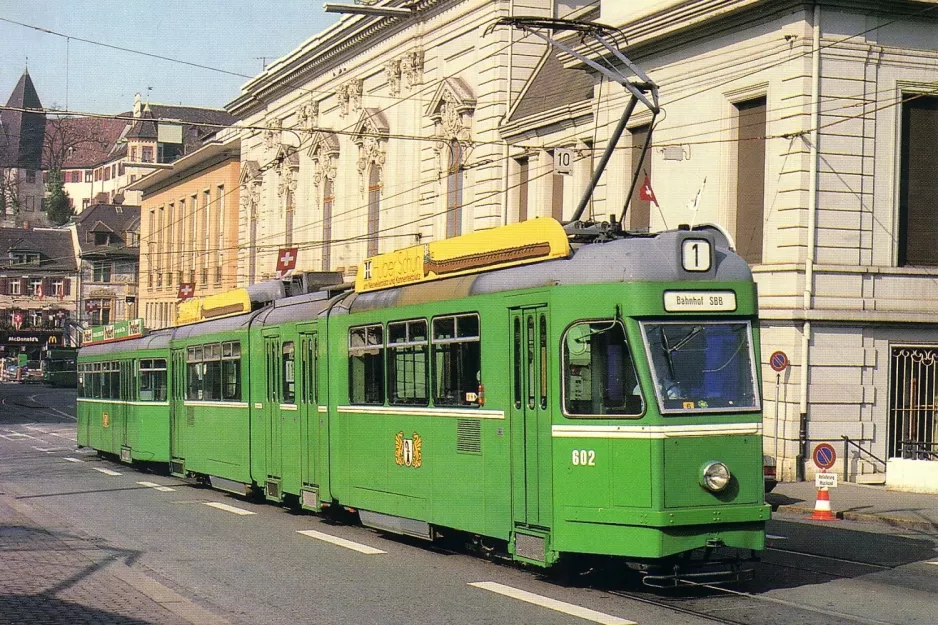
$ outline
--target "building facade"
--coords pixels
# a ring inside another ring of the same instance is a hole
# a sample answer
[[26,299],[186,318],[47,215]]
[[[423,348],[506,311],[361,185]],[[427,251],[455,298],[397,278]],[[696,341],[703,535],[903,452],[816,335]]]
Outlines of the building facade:
[[[910,453],[911,447],[933,452],[938,435],[935,411],[938,331],[933,324],[938,256],[932,243],[938,220],[929,205],[938,176],[938,161],[932,148],[938,136],[938,10],[934,2],[889,1],[861,7],[849,2],[684,1],[601,2],[590,17],[621,29],[629,44],[626,52],[661,88],[661,104],[666,114],[656,119],[650,152],[642,163],[637,161],[652,118],[639,106],[589,206],[589,216],[622,215],[633,170],[650,180],[658,205],[633,195],[624,219],[630,228],[656,230],[705,221],[720,224],[734,237],[737,249],[749,262],[759,285],[766,454],[776,457],[784,480],[814,474],[809,451],[819,442],[833,442],[842,455],[835,469],[850,480],[881,481],[885,460]],[[569,216],[570,200],[585,185],[583,177],[569,176],[558,185],[551,166],[552,150],[567,146],[585,163],[603,148],[627,100],[623,90],[573,60],[549,55],[501,130],[511,145],[512,217],[558,205]],[[768,366],[769,356],[778,350],[786,353],[792,365],[778,374]],[[589,98],[578,97],[573,88],[587,73],[594,82]]]
[[70,226],[78,256],[80,280],[79,286],[78,319],[84,326],[94,326],[138,318],[138,282],[139,268],[140,206],[98,204],[89,207],[78,215]]
[[[239,276],[247,285],[274,276],[278,249],[298,247],[298,269],[339,271],[352,276],[363,257],[424,241],[437,240],[506,223],[504,189],[506,184],[505,149],[497,129],[540,58],[544,45],[503,28],[489,29],[495,19],[519,12],[549,17],[555,9],[551,1],[422,0],[414,4],[414,17],[399,21],[373,16],[344,16],[335,26],[315,35],[245,85],[240,96],[227,106],[242,129],[242,150]],[[392,6],[406,4],[395,0],[381,4]]]
[[0,355],[11,358],[20,353],[26,353],[29,360],[38,360],[42,349],[48,346],[77,346],[78,332],[74,331],[74,321],[77,316],[77,275],[76,256],[71,233],[63,229],[46,229],[0,228]]
[[195,287],[191,295],[204,296],[227,291],[241,282],[238,273],[238,213],[240,197],[240,141],[234,133],[225,133],[203,147],[130,185],[128,189],[141,194],[139,297],[138,315],[144,317],[146,328],[154,329],[173,325],[181,285],[189,284]]

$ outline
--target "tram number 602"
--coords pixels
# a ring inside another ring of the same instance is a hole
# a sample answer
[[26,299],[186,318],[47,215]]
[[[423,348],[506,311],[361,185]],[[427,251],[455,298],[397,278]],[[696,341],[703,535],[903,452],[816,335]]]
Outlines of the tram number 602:
[[572,464],[575,466],[595,466],[595,450],[580,450],[574,449],[572,452]]

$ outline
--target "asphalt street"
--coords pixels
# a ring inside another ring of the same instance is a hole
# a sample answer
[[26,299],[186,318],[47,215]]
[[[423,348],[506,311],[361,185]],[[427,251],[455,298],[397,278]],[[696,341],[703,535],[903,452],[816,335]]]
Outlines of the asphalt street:
[[938,613],[938,537],[926,534],[900,536],[847,522],[824,528],[780,519],[769,523],[770,549],[764,553],[753,582],[727,590],[703,589],[652,593],[618,570],[594,570],[561,582],[531,570],[482,559],[465,552],[386,536],[359,526],[334,524],[314,515],[228,495],[157,473],[148,473],[75,447],[74,392],[5,384],[0,387],[0,494],[84,538],[126,569],[180,595],[223,623],[373,623],[560,624],[589,623],[671,623],[691,625],[716,622],[773,625],[796,623],[933,624]]

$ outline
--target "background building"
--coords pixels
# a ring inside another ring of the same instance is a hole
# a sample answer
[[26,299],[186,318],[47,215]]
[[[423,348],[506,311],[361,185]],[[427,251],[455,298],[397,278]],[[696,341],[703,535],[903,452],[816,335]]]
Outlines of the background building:
[[46,118],[37,92],[28,71],[24,70],[7,102],[6,107],[0,113],[0,225],[7,227],[17,227],[25,223],[44,224],[43,203],[45,188],[43,183],[42,162]]
[[198,150],[130,185],[129,191],[142,194],[141,220],[140,293],[139,313],[145,318],[146,327],[154,329],[173,324],[180,285],[186,283],[194,285],[193,295],[204,296],[229,290],[238,283],[237,269],[240,156],[240,141],[234,133],[225,133]]
[[137,308],[139,266],[140,206],[98,204],[90,207],[80,213],[71,226],[79,261],[80,283],[78,307],[79,319],[85,325],[100,325],[137,318]]
[[47,345],[78,345],[79,335],[74,323],[77,309],[77,274],[76,257],[71,234],[68,230],[38,228],[32,229],[0,228],[0,355],[9,357],[21,352],[27,353],[30,360],[38,360],[40,350]]

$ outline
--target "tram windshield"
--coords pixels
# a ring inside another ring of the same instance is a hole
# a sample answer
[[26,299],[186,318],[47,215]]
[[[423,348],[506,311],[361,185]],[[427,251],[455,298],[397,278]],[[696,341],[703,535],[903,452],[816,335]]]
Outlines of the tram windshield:
[[651,368],[659,407],[662,412],[758,410],[759,406],[750,322],[642,322],[642,328],[646,349]]

